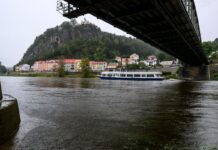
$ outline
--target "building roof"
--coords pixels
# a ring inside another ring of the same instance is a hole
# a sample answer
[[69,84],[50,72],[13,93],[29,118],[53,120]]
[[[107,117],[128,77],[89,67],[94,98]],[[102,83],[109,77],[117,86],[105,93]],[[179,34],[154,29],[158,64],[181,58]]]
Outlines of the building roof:
[[148,59],[153,59],[156,58],[154,59],[158,58],[154,55],[150,55],[149,57],[148,55]]
[[64,59],[64,61],[63,59],[64,63],[74,63],[82,60],[78,59]]
[[168,66],[173,64],[173,61],[163,61],[159,63],[164,66]]

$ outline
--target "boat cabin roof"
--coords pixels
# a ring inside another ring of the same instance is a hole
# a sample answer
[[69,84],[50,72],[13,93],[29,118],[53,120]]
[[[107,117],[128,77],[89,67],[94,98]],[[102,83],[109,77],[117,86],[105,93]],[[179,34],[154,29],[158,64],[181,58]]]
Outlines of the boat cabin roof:
[[160,72],[128,72],[126,71],[127,72],[122,71],[124,72],[118,71],[105,71],[100,74],[163,74]]

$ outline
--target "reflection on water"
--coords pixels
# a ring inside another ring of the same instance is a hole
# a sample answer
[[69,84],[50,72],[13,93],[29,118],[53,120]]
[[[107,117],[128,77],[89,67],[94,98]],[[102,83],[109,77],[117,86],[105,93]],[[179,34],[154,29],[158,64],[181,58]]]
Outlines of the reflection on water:
[[[189,137],[185,136],[190,134],[189,128],[193,130],[194,126],[195,119],[198,119],[194,115],[190,110],[190,108],[193,108],[195,104],[197,99],[197,95],[191,92],[192,91],[199,86],[198,83],[179,82],[179,83],[174,84],[170,87],[171,91],[156,95],[154,101],[158,101],[151,107],[149,113],[146,109],[145,112],[138,122],[136,124],[137,128],[135,128],[138,132],[134,131],[133,134],[132,142],[130,142],[130,147],[134,149],[146,149],[144,148],[160,149],[167,145],[171,147],[183,147],[189,145],[193,145],[199,139],[186,139]],[[146,105],[151,105],[149,104],[143,104]],[[132,145],[132,143],[136,143]],[[146,106],[149,107],[151,106]]]
[[218,89],[217,82],[193,82],[171,81],[152,81],[146,82],[130,81],[115,81],[92,79],[74,79],[52,78],[19,78],[1,77],[4,94],[8,93],[18,98],[21,112],[21,126],[19,131],[13,140],[0,147],[16,149],[114,149],[160,149],[168,147],[180,147],[184,149],[198,149],[210,146],[218,146]]

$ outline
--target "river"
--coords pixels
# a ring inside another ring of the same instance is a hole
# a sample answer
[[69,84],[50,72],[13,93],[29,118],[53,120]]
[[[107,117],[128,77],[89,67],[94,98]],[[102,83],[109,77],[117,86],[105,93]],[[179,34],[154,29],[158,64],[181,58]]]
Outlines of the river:
[[148,149],[154,150],[171,148],[182,149],[201,149],[218,146],[218,82],[213,81],[197,82],[187,82],[175,80],[157,81],[115,81],[94,79],[50,78],[7,77],[0,77],[2,84],[3,93],[12,95],[18,99],[20,111],[21,119],[20,129],[12,140],[0,147],[0,149],[22,149],[45,150],[49,149],[84,150],[96,150],[129,149],[133,150]]

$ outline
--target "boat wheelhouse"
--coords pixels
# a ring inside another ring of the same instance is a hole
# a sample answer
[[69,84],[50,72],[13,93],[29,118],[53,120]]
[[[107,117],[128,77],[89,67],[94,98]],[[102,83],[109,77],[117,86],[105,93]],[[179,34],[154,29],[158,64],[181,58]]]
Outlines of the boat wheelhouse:
[[113,80],[137,80],[141,81],[146,80],[164,80],[164,77],[162,77],[162,73],[160,72],[130,72],[116,71],[110,72],[112,71],[105,71],[104,73],[103,71],[99,77],[102,79]]

